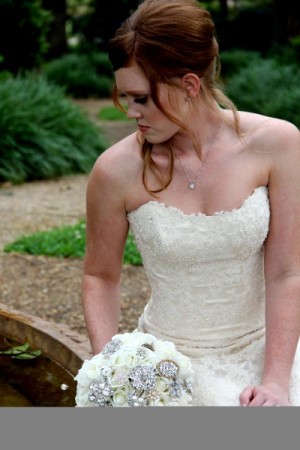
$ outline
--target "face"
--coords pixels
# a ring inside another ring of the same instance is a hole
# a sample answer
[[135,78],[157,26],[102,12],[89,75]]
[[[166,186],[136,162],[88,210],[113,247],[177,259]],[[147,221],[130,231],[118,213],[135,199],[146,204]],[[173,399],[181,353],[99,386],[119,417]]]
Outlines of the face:
[[[155,104],[150,96],[150,85],[148,80],[145,76],[143,72],[136,63],[130,66],[118,69],[115,73],[116,82],[118,90],[122,98],[125,98],[128,106],[127,112],[127,116],[132,119],[136,119],[140,131],[148,142],[155,144],[164,142],[171,138],[180,131],[180,127],[169,119]],[[169,102],[169,94],[170,88],[166,85],[159,85],[159,99],[163,107],[174,116],[174,109]],[[175,95],[180,97],[180,93]],[[183,117],[178,117],[181,121]]]

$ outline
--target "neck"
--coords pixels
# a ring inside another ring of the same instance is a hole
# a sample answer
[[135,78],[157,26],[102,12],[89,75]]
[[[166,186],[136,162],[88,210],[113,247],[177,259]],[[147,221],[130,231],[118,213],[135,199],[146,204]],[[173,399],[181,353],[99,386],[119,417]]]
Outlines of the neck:
[[205,113],[196,115],[192,118],[188,125],[187,130],[188,131],[182,130],[175,134],[170,141],[171,146],[179,156],[188,153],[196,151],[200,159],[204,160],[206,156],[215,140],[222,119],[214,114],[206,111]]

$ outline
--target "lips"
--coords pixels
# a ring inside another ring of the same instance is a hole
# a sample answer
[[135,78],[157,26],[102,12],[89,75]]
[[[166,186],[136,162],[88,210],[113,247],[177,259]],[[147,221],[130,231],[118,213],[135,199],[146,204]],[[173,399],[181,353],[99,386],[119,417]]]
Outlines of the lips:
[[144,132],[148,130],[150,128],[147,126],[143,126],[145,125],[138,124],[138,127],[141,132]]

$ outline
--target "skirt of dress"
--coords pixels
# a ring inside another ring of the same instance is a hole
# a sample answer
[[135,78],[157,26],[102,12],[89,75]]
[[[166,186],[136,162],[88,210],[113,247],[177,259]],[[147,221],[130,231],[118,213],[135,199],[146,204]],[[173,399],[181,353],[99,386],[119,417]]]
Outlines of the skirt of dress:
[[[152,334],[159,339],[173,341],[178,351],[190,357],[195,373],[195,380],[193,392],[193,401],[191,406],[240,406],[239,398],[241,393],[247,386],[258,385],[261,383],[264,356],[265,334],[263,329],[249,335],[236,345],[224,347],[204,348],[194,347],[191,342],[184,341],[175,337],[171,338],[151,324],[147,323],[142,315],[139,321],[138,330],[144,332]],[[290,389],[290,401],[292,406],[300,406],[300,342],[296,352],[291,378]]]

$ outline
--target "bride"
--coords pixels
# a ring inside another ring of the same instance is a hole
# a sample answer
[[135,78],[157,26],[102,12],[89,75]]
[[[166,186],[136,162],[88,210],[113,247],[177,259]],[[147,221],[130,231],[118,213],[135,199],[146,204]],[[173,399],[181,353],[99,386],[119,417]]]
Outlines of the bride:
[[111,41],[109,53],[116,77],[115,103],[126,101],[128,117],[136,120],[138,131],[122,140],[103,153],[96,162],[89,179],[87,191],[87,242],[83,279],[83,309],[93,351],[97,354],[118,330],[120,303],[120,278],[124,248],[129,227],[135,237],[153,293],[138,324],[138,329],[175,343],[178,350],[190,357],[197,375],[194,402],[195,406],[277,406],[300,405],[300,348],[298,344],[300,325],[300,144],[298,128],[286,121],[246,112],[237,112],[230,100],[214,85],[217,72],[218,50],[214,26],[209,13],[195,0],[146,0],[121,27]]

